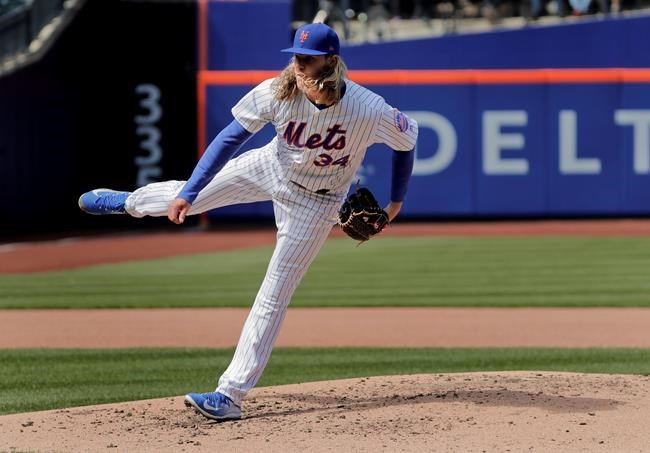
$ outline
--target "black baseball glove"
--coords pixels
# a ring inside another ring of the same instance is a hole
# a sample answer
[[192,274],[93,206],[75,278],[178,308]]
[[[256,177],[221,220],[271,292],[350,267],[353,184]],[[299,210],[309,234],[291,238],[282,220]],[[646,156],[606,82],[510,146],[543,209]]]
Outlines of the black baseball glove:
[[367,188],[359,187],[347,199],[340,208],[338,218],[338,223],[341,228],[347,235],[356,240],[364,242],[381,232],[389,222],[388,214],[379,205],[372,193]]

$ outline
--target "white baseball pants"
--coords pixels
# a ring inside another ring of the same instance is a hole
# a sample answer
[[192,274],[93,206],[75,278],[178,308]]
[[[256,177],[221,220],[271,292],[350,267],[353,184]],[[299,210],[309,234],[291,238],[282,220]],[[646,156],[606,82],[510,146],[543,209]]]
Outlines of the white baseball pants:
[[[292,295],[329,234],[344,196],[339,194],[319,195],[297,186],[285,179],[282,164],[277,160],[275,147],[268,145],[263,148],[251,150],[230,161],[199,194],[189,211],[190,215],[233,204],[272,200],[277,228],[277,242],[265,276],[243,329],[232,361],[219,380],[217,391],[227,395],[238,405],[249,390],[256,385],[268,361]],[[126,201],[126,211],[134,217],[153,216],[166,216],[169,203],[176,198],[186,181],[167,181],[148,185],[136,190]]]

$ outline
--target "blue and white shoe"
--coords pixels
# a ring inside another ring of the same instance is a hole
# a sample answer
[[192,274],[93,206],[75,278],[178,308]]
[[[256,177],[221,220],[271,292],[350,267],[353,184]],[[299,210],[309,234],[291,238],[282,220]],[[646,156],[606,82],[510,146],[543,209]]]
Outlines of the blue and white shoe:
[[126,192],[116,191],[109,189],[101,188],[84,193],[79,199],[78,204],[81,210],[89,214],[95,215],[118,214],[125,214],[125,201],[132,192]]
[[185,406],[193,407],[206,417],[215,420],[235,420],[241,418],[241,409],[228,397],[219,392],[201,393],[190,393],[185,396]]

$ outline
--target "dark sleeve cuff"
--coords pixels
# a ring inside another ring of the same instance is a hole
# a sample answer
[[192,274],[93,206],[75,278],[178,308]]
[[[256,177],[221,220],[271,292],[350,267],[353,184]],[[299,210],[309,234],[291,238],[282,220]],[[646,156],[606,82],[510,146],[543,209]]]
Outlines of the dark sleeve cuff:
[[391,201],[396,202],[403,202],[408,188],[408,184],[412,173],[414,163],[415,149],[408,151],[393,151],[391,188]]

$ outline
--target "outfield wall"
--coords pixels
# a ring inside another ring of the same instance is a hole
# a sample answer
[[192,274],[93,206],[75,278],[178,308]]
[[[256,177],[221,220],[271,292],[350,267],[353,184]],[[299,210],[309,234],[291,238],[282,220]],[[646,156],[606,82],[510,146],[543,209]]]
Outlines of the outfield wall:
[[[351,78],[367,85],[419,121],[421,127],[416,164],[403,216],[407,217],[642,216],[650,214],[648,183],[650,168],[650,54],[644,48],[650,40],[650,16],[601,20],[567,21],[565,25],[387,43],[344,46],[342,52],[351,69]],[[86,2],[40,60],[0,77],[0,203],[0,241],[10,234],[116,227],[144,227],[167,222],[163,219],[136,220],[121,216],[98,218],[82,214],[75,204],[79,193],[100,186],[131,190],[152,181],[188,178],[198,154],[231,118],[230,107],[262,78],[274,76],[288,61],[288,56],[277,51],[291,43],[289,0],[129,2],[109,0]],[[375,190],[383,202],[388,199],[390,151],[377,145],[371,148],[357,178]],[[220,209],[217,219],[271,217],[273,212],[267,203]],[[246,148],[266,143],[273,134],[270,125],[247,144]]]

